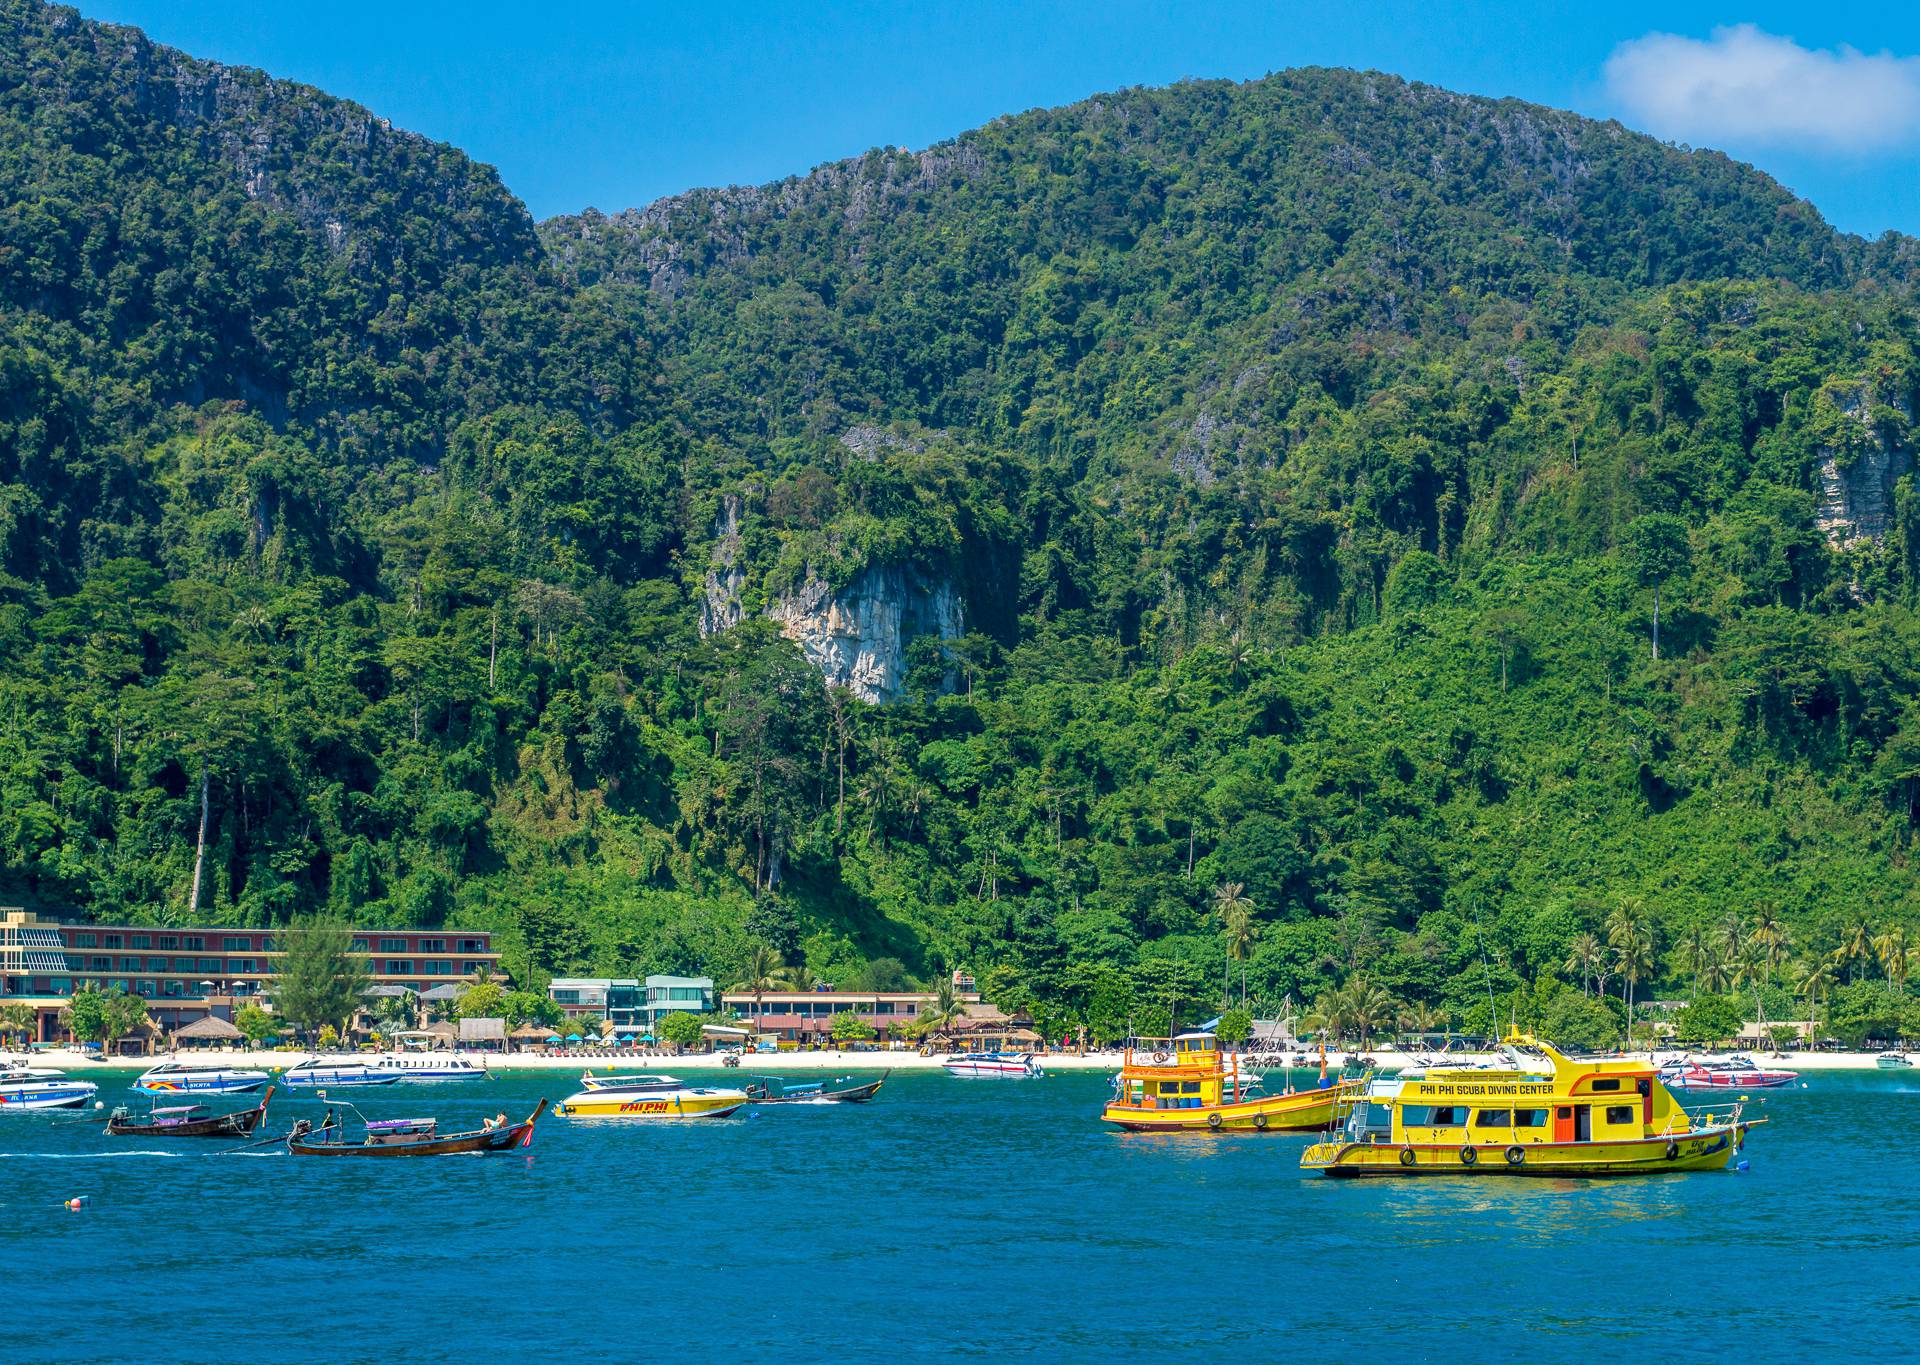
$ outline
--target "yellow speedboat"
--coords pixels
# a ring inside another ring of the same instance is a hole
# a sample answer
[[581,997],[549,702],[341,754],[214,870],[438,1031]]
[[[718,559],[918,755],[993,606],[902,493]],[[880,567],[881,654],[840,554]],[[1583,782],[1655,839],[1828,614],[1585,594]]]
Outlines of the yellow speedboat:
[[582,1078],[589,1087],[556,1104],[553,1112],[560,1116],[636,1119],[685,1119],[726,1117],[748,1102],[748,1095],[740,1089],[691,1086],[667,1076],[637,1076],[630,1079],[610,1077]]
[[1138,1040],[1128,1047],[1112,1098],[1103,1110],[1101,1119],[1132,1131],[1222,1131],[1245,1132],[1322,1130],[1331,1127],[1342,1101],[1363,1093],[1365,1080],[1323,1081],[1319,1087],[1275,1094],[1256,1093],[1258,1079],[1242,1076],[1236,1056],[1228,1065],[1212,1032],[1196,1031],[1165,1039]]
[[1301,1167],[1337,1176],[1446,1174],[1588,1176],[1718,1169],[1725,1167],[1758,1120],[1744,1119],[1740,1102],[1689,1112],[1660,1081],[1650,1061],[1633,1059],[1573,1060],[1539,1040],[1519,1035],[1510,1038],[1506,1066],[1417,1068],[1371,1084],[1364,1098],[1352,1100],[1343,1133],[1307,1147]]

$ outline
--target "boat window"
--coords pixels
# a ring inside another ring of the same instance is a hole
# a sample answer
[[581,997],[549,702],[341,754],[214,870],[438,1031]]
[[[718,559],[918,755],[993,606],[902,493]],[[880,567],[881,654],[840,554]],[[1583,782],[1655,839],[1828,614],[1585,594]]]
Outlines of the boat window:
[[1514,1126],[1520,1128],[1544,1128],[1547,1124],[1548,1111],[1544,1109],[1521,1109],[1514,1112]]
[[1182,1094],[1199,1094],[1201,1086],[1199,1082],[1182,1082],[1180,1088]]
[[1467,1121],[1467,1112],[1464,1107],[1450,1106],[1425,1106],[1409,1105],[1402,1108],[1403,1127],[1463,1127]]
[[1611,1125],[1627,1125],[1633,1123],[1636,1112],[1635,1108],[1631,1106],[1609,1106],[1606,1110],[1606,1122]]
[[1593,1079],[1591,1089],[1596,1092],[1619,1091],[1621,1084],[1620,1078]]
[[1511,1126],[1511,1110],[1500,1109],[1479,1111],[1475,1119],[1476,1126],[1486,1128],[1503,1128]]

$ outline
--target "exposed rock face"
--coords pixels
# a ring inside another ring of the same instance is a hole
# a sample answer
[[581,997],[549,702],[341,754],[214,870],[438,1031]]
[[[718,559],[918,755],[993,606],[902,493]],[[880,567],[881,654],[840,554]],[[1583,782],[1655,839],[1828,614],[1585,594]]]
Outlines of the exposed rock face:
[[905,677],[907,647],[914,637],[925,634],[951,640],[963,634],[963,610],[960,596],[949,581],[928,579],[912,567],[890,566],[869,569],[837,595],[822,580],[810,578],[798,591],[771,604],[769,613],[831,686],[843,686],[867,702],[886,702],[899,694]]
[[740,595],[746,584],[746,573],[739,563],[742,545],[739,529],[742,506],[738,494],[725,494],[715,524],[715,543],[699,609],[699,630],[703,637],[739,625],[744,613]]
[[[1904,444],[1889,441],[1884,432],[1870,425],[1873,396],[1864,386],[1841,410],[1867,428],[1866,440],[1845,452],[1828,447],[1821,451],[1816,521],[1835,548],[1849,548],[1883,538],[1891,525],[1896,481],[1913,470],[1913,451]],[[1888,405],[1910,417],[1904,400],[1897,399]]]

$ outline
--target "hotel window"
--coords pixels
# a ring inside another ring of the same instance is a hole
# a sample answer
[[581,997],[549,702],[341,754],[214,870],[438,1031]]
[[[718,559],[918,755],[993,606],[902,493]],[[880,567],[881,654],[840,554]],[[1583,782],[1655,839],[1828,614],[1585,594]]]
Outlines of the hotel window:
[[228,936],[223,939],[222,947],[226,951],[250,951],[253,946],[252,938],[240,936]]
[[207,973],[219,973],[222,969],[221,959],[215,958],[202,958],[198,960],[198,970]]
[[204,943],[203,938],[196,936],[187,936],[182,941],[181,945],[185,950],[196,952],[204,949]]
[[90,970],[103,971],[111,970],[111,959],[104,956],[96,956],[90,959]]
[[136,972],[143,970],[143,960],[138,957],[124,957],[121,961],[121,969]]
[[441,953],[445,951],[445,943],[444,939],[431,938],[420,940],[417,950],[422,953]]
[[351,946],[353,951],[363,953],[370,952],[370,940],[366,938],[357,937],[352,940]]
[[382,953],[407,951],[408,947],[407,939],[399,938],[382,938],[379,945],[379,949]]
[[467,961],[462,964],[463,971],[470,973],[477,971],[481,968],[483,964],[477,961]]
[[130,936],[128,947],[145,950],[151,948],[150,936],[143,934]]
[[254,959],[237,958],[229,960],[228,973],[247,974],[254,973],[256,969]]
[[453,971],[453,963],[445,961],[427,961],[422,963],[422,971],[429,975],[451,975]]
[[138,991],[144,997],[152,997],[155,992],[155,983],[150,980],[143,980],[139,982]]
[[411,974],[413,969],[411,961],[405,960],[390,960],[387,965],[388,975],[404,975]]
[[178,972],[191,972],[195,969],[193,958],[175,958],[173,962],[173,971]]
[[459,943],[458,951],[465,953],[484,953],[486,949],[486,941],[481,939],[461,939]]
[[169,980],[162,983],[162,996],[178,998],[182,993],[181,983],[176,980]]
[[122,947],[122,936],[119,934],[108,934],[103,936],[102,946],[111,949],[116,949]]
[[173,935],[163,935],[158,937],[157,948],[164,950],[177,950],[179,946],[178,937]]
[[96,936],[90,933],[82,933],[75,936],[74,944],[75,948],[92,948],[97,946]]

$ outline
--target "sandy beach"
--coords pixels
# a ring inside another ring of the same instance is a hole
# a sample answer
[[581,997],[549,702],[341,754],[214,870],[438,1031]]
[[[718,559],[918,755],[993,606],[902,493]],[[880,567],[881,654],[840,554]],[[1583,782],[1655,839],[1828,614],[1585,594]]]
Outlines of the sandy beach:
[[[514,1072],[649,1071],[732,1070],[723,1054],[697,1053],[669,1056],[468,1053],[492,1071]],[[870,1070],[938,1070],[946,1056],[922,1056],[916,1051],[846,1051],[822,1050],[749,1054],[739,1059],[739,1071],[774,1073]],[[81,1052],[53,1049],[30,1054],[0,1053],[5,1060],[64,1069],[79,1077],[91,1070],[142,1070],[168,1057],[99,1059]],[[1876,1070],[1880,1054],[1861,1052],[1753,1054],[1767,1066],[1803,1072]],[[206,1060],[209,1064],[277,1070],[313,1053],[208,1049],[177,1055]],[[1111,1050],[1079,1055],[1063,1051],[1039,1054],[1044,1068],[1054,1072],[1077,1071],[1110,1072],[1120,1068],[1121,1052]],[[1415,1055],[1383,1048],[1365,1055],[1364,1061],[1377,1070],[1392,1071],[1418,1064]],[[1490,1061],[1493,1054],[1456,1053],[1445,1060],[1462,1063]],[[1328,1052],[1328,1064],[1335,1069],[1357,1054]],[[1682,1054],[1662,1052],[1655,1059],[1663,1063]],[[341,1060],[352,1060],[365,1054],[329,1054]]]

